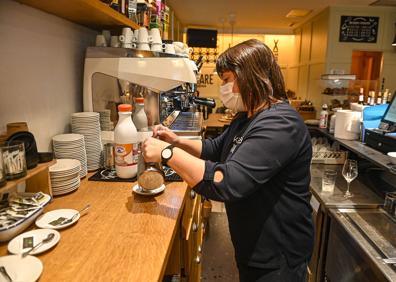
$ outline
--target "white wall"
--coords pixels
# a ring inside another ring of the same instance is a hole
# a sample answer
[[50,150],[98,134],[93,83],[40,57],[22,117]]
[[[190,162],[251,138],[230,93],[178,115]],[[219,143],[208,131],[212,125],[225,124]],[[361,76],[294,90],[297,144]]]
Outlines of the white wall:
[[35,136],[39,151],[46,151],[51,149],[51,137],[59,133],[68,132],[70,113],[82,110],[82,89],[83,67],[85,48],[94,43],[95,31],[70,22],[10,0],[0,0],[0,132],[5,130],[6,123],[20,121],[27,121],[30,130]]
[[325,9],[324,11],[300,26],[294,31],[296,37],[294,50],[296,54],[289,70],[294,74],[289,79],[290,83],[294,80],[297,89],[296,94],[298,98],[310,100],[317,110],[317,116],[321,107],[322,101],[321,86],[319,82],[321,74],[325,73],[326,56],[328,40],[329,9]]
[[[356,50],[363,51],[379,51],[383,52],[383,64],[380,79],[385,78],[385,87],[396,91],[396,81],[394,78],[396,71],[396,48],[391,45],[395,35],[396,8],[388,7],[331,7],[330,12],[329,42],[331,42],[328,47],[327,62],[326,70],[329,72],[332,69],[344,69],[347,73],[350,72],[352,57],[352,51]],[[378,34],[376,43],[355,43],[339,42],[338,37],[339,37],[340,21],[342,15],[363,16],[375,16],[379,17],[379,23]]]

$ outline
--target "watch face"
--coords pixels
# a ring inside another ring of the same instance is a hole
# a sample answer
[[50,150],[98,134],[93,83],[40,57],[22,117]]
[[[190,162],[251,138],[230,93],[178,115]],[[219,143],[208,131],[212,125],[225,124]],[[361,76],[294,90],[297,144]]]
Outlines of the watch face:
[[171,150],[167,148],[168,149],[164,149],[162,152],[162,156],[164,159],[168,159],[172,156],[172,152]]

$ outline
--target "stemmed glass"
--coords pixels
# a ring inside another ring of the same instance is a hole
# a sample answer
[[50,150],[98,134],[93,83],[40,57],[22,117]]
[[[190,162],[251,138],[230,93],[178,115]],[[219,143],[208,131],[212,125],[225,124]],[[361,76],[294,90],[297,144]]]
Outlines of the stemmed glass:
[[353,196],[352,192],[351,194],[350,191],[350,184],[358,175],[358,166],[357,161],[349,159],[347,159],[344,164],[342,172],[343,177],[344,177],[347,182],[347,190],[344,195],[344,198],[349,198]]

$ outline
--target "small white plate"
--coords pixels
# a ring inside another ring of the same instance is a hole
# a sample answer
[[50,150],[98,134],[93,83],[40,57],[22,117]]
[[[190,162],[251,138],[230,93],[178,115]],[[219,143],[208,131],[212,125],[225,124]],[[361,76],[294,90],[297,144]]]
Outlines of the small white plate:
[[[9,255],[0,257],[0,265],[4,266],[12,281],[22,281],[26,282],[35,281],[39,278],[43,270],[43,265],[40,259],[36,257],[32,256],[27,256],[24,258],[21,257],[21,255]],[[3,275],[0,275],[0,281],[7,281]]]
[[[44,214],[37,219],[35,223],[37,227],[41,228],[56,229],[62,229],[74,224],[75,223],[79,220],[80,216],[79,212],[77,210],[71,209],[59,209],[51,211],[50,211]],[[72,222],[65,224],[55,225],[51,225],[50,223],[62,217],[66,219],[73,217],[77,212],[78,214]]]
[[[38,247],[34,250],[30,252],[30,256],[31,255],[39,254],[48,250],[53,247],[59,242],[60,238],[60,234],[58,231],[50,229],[38,229],[26,232],[19,235],[9,242],[8,247],[8,251],[13,254],[20,254],[31,249],[31,247],[39,243],[49,235],[47,234],[53,233],[55,234],[54,238],[49,242],[45,243]],[[24,248],[24,241],[28,241],[30,239],[32,243]]]
[[81,166],[80,161],[73,159],[57,159],[55,164],[51,165],[49,168],[49,172],[52,173],[57,173],[61,174],[65,172],[67,173],[77,171],[79,171]]
[[165,190],[165,186],[164,184],[162,185],[158,188],[151,190],[143,190],[137,183],[135,186],[134,184],[132,191],[140,195],[149,196],[157,195]]

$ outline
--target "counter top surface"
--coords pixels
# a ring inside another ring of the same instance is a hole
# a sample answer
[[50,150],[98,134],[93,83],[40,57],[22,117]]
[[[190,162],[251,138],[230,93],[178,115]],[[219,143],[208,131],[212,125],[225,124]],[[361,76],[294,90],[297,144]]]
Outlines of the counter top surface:
[[[311,164],[311,182],[310,187],[313,194],[317,200],[327,208],[352,208],[356,207],[363,208],[376,208],[383,204],[383,200],[362,182],[358,178],[351,182],[350,190],[353,195],[352,198],[345,199],[343,196],[347,188],[347,184],[341,173],[342,165],[331,165]],[[337,177],[335,187],[333,192],[322,192],[322,176],[324,169],[333,169],[337,171]]]
[[[150,197],[137,195],[132,192],[132,188],[135,183],[89,181],[85,178],[76,192],[56,198],[46,207],[45,211],[64,208],[69,208],[79,210],[89,203],[91,206],[87,214],[82,216],[76,224],[68,228],[60,230],[61,238],[59,243],[52,249],[38,256],[43,263],[44,269],[39,281],[158,281],[163,276],[172,245],[188,186],[183,182],[175,182],[167,184],[164,192],[156,196]],[[7,243],[1,243],[0,248],[0,255],[7,255]]]
[[367,159],[374,163],[380,167],[387,169],[391,172],[396,174],[396,168],[392,164],[389,159],[387,155],[370,147],[359,141],[355,140],[346,140],[338,138],[335,138],[334,134],[329,133],[327,129],[321,129],[317,127],[309,127],[309,129],[314,130],[321,133],[329,138],[338,142],[343,146],[362,157],[362,158]]
[[[383,264],[381,258],[388,258],[394,256],[396,251],[395,241],[396,227],[395,220],[390,218],[382,209],[372,209],[368,210],[362,209],[331,209],[330,213],[333,218],[338,221],[341,225],[358,244],[369,259],[387,278],[390,281],[396,281],[396,274],[395,267],[389,264]],[[374,223],[373,221],[378,221],[378,223]]]

